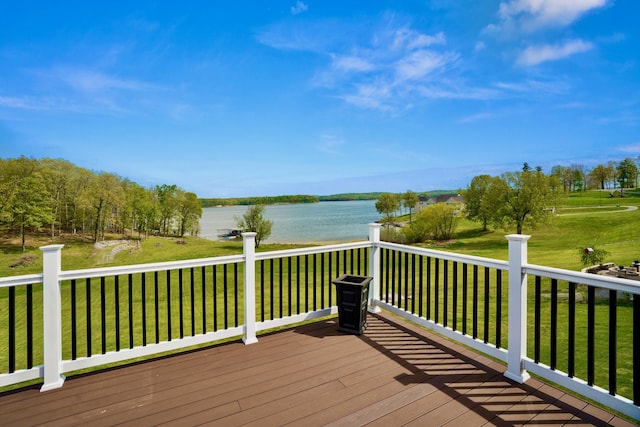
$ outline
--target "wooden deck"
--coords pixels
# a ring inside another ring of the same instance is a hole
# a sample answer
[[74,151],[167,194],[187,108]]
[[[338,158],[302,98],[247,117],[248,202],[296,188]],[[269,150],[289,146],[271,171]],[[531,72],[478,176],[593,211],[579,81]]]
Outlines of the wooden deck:
[[397,321],[386,315],[369,315],[367,332],[361,336],[337,333],[335,320],[324,321],[260,337],[257,344],[245,346],[240,341],[95,373],[69,377],[61,389],[41,394],[37,386],[0,395],[0,426],[40,425],[55,426],[76,425],[178,425],[265,426],[282,425],[391,426],[406,425],[419,426],[546,425],[610,425],[629,426],[633,424],[533,379],[521,386],[503,377],[503,365],[409,324]]

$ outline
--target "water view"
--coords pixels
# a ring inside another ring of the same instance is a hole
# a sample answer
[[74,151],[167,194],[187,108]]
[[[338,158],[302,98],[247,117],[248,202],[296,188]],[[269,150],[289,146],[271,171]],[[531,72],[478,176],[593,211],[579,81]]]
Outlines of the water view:
[[[265,207],[265,217],[273,221],[272,234],[265,242],[269,243],[293,243],[338,242],[358,240],[366,240],[368,236],[368,224],[374,222],[380,218],[380,214],[375,210],[375,200],[357,201],[323,202],[307,204],[297,204],[269,205]],[[218,240],[218,229],[232,229],[236,227],[236,217],[240,217],[247,211],[247,206],[231,206],[223,207],[205,208],[200,222],[201,228],[200,237],[213,240]]]

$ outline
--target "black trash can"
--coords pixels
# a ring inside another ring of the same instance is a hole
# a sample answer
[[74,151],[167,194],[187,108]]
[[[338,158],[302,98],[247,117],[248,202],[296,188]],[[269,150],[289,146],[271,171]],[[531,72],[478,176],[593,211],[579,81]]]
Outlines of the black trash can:
[[339,331],[361,335],[366,328],[366,319],[368,304],[369,284],[372,278],[368,276],[364,276],[345,274],[337,278],[332,282],[336,287],[337,302],[339,318],[338,327]]

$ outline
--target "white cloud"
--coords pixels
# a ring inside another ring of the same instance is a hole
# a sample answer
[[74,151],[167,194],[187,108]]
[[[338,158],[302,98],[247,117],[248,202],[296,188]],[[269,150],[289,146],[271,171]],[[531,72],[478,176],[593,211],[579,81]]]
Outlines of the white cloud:
[[472,115],[464,117],[463,117],[457,120],[458,123],[470,123],[482,120],[488,119],[493,117],[495,116],[491,113],[479,113]]
[[356,72],[367,72],[375,69],[375,65],[369,61],[365,59],[355,56],[343,56],[337,55],[334,57],[333,66],[334,68],[340,70]]
[[569,84],[562,80],[544,81],[540,80],[528,79],[517,83],[500,81],[493,84],[494,86],[500,90],[516,94],[529,93],[542,95],[547,94],[563,94],[568,92],[570,88]]
[[603,7],[607,4],[608,0],[508,0],[500,3],[498,14],[501,20],[501,27],[505,29],[512,29],[516,27],[529,31],[535,30],[541,27],[552,26],[556,26],[563,27],[569,25],[583,15],[595,9]]
[[429,33],[416,30],[393,14],[387,13],[379,20],[364,24],[335,20],[312,21],[304,24],[278,23],[264,29],[257,35],[257,39],[264,44],[280,50],[307,51],[329,58],[328,66],[315,70],[312,79],[314,85],[333,92],[334,97],[356,107],[391,112],[411,109],[419,99],[445,98],[480,99],[495,98],[496,89],[484,90],[471,87],[462,82],[457,82],[461,55],[457,52],[446,47],[447,39],[443,32]]
[[308,5],[303,2],[299,0],[298,0],[295,5],[291,7],[291,11],[292,15],[296,15],[304,12],[308,10]]
[[144,90],[152,87],[145,83],[134,80],[129,80],[110,75],[102,72],[79,68],[71,68],[65,67],[55,69],[54,73],[58,78],[69,86],[79,91],[87,93],[93,93],[111,90],[131,90],[135,91]]
[[636,154],[640,154],[640,142],[639,142],[632,144],[618,147],[617,150],[626,153]]
[[558,45],[552,45],[530,46],[520,53],[517,59],[517,64],[525,66],[530,66],[537,65],[544,62],[558,60],[566,58],[575,54],[585,52],[590,50],[594,47],[592,43],[577,39],[575,40],[570,40]]
[[320,144],[318,146],[319,150],[332,155],[336,155],[339,154],[339,148],[345,144],[344,140],[334,134],[330,133],[324,133],[319,136],[320,140]]
[[395,66],[397,75],[400,80],[413,80],[422,78],[435,71],[444,70],[450,64],[454,62],[457,58],[457,54],[444,54],[437,52],[426,50],[419,50],[409,54],[398,61]]

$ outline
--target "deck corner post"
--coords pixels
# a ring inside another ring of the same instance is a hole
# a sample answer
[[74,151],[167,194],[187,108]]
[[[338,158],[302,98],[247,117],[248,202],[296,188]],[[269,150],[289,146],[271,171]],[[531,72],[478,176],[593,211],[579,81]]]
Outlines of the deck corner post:
[[508,378],[519,383],[525,383],[530,377],[524,367],[524,361],[527,349],[527,276],[522,267],[528,263],[527,242],[531,236],[516,234],[507,235],[509,251],[508,270],[509,274],[508,317],[508,340],[507,371],[503,374]]
[[369,228],[369,241],[371,245],[369,268],[368,274],[372,277],[371,285],[369,291],[369,298],[368,311],[372,313],[378,313],[382,311],[376,303],[376,299],[379,294],[380,284],[379,276],[380,268],[380,247],[379,249],[381,225],[376,223],[368,224]]
[[256,304],[255,281],[255,240],[257,233],[253,232],[242,233],[243,239],[243,251],[245,259],[244,268],[244,335],[242,339],[246,346],[258,342],[256,335]]
[[59,244],[40,247],[43,254],[43,300],[44,368],[44,380],[40,390],[42,392],[62,387],[66,377],[62,374],[62,315],[61,298],[59,278],[61,270],[61,251],[64,245]]

